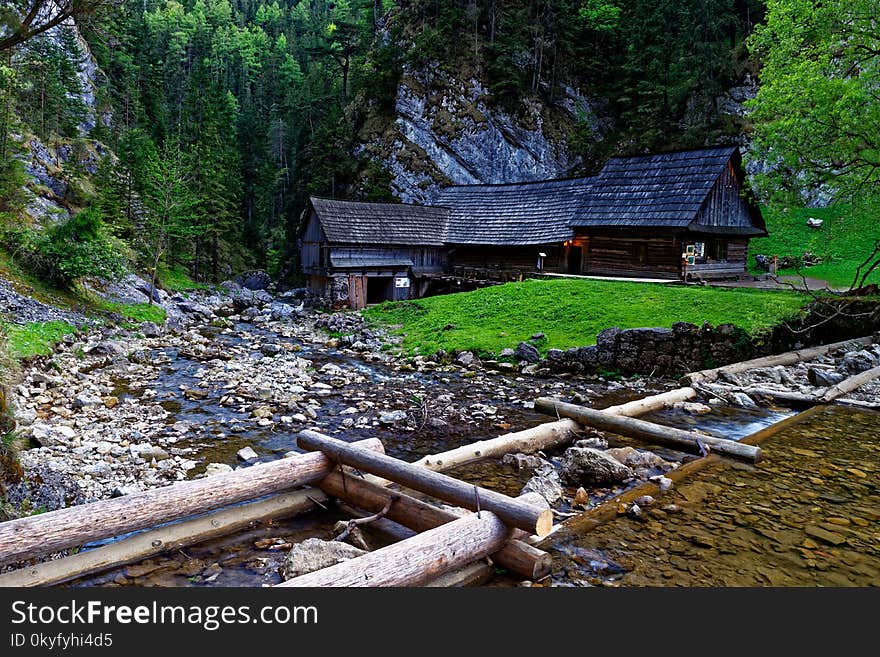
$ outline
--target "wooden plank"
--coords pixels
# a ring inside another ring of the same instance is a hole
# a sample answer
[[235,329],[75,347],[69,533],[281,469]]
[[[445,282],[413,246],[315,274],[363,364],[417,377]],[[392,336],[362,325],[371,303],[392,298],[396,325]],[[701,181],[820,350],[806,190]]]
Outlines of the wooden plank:
[[232,533],[262,521],[304,513],[315,508],[315,501],[323,502],[328,499],[320,490],[311,489],[273,495],[262,500],[228,508],[140,533],[106,545],[80,552],[60,559],[48,561],[0,574],[0,587],[34,587],[61,583],[87,575],[138,561],[159,554]]
[[[456,520],[459,516],[402,493],[391,491],[384,487],[357,477],[348,471],[345,476],[335,471],[316,484],[327,494],[346,501],[372,514],[387,509],[383,518],[400,524],[417,532],[422,532]],[[511,540],[498,552],[493,555],[493,559],[509,570],[528,579],[539,579],[549,574],[551,563],[550,555],[534,548],[530,545],[519,540]]]
[[721,367],[704,370],[687,374],[681,380],[682,385],[692,385],[696,383],[715,381],[722,372],[732,374],[763,367],[771,367],[779,365],[790,365],[811,360],[840,348],[851,346],[865,346],[873,343],[872,336],[867,336],[825,345],[787,352],[780,354],[762,357],[732,364]]
[[690,387],[683,387],[674,390],[625,403],[601,409],[603,413],[629,417],[633,417],[664,409],[678,402],[684,402],[697,396],[697,391]]
[[435,578],[499,551],[509,539],[511,531],[502,519],[493,513],[484,510],[479,514],[470,514],[395,544],[321,570],[294,578],[277,586],[282,587],[357,587],[420,586]]
[[570,417],[585,425],[662,445],[667,445],[681,450],[702,453],[701,444],[722,455],[733,457],[750,462],[757,462],[761,460],[761,452],[759,448],[733,441],[647,422],[633,418],[612,415],[600,411],[547,398],[539,398],[535,403],[535,409],[548,415]]
[[484,509],[492,511],[510,525],[541,536],[548,534],[552,527],[552,512],[548,509],[541,509],[490,490],[474,486],[440,473],[384,455],[380,455],[352,444],[309,430],[299,432],[298,443],[303,449],[322,450],[331,460],[356,467],[361,470],[385,477],[405,486],[472,510]]
[[[265,463],[229,473],[182,482],[121,497],[103,500],[0,523],[0,565],[49,554],[67,548],[135,531],[314,482],[328,475],[335,464],[319,452]],[[367,453],[384,448],[378,439],[367,439],[356,447]]]

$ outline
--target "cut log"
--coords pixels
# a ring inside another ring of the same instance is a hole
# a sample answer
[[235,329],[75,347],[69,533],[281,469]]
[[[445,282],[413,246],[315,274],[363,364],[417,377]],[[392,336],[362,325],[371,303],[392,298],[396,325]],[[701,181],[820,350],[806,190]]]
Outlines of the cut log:
[[547,398],[539,398],[535,403],[535,409],[548,415],[570,417],[585,425],[626,436],[648,441],[655,444],[670,446],[680,450],[702,453],[701,444],[710,448],[713,452],[751,462],[761,461],[761,452],[759,448],[738,442],[642,421],[634,418],[612,415],[600,411]]
[[690,387],[683,387],[674,390],[602,409],[603,412],[614,415],[633,417],[664,409],[678,402],[686,401],[697,396],[697,391]]
[[440,588],[457,588],[478,586],[487,582],[492,578],[493,572],[493,567],[484,560],[475,562],[455,571],[450,572],[424,584],[425,587]]
[[[70,547],[135,531],[311,483],[324,477],[337,465],[322,454],[313,453],[262,464],[229,473],[188,481],[117,498],[103,500],[0,523],[0,565],[52,553]],[[384,449],[379,439],[367,439],[356,448],[370,454]]]
[[493,491],[471,485],[443,474],[381,454],[363,448],[310,430],[299,432],[298,443],[303,449],[320,450],[331,459],[386,478],[405,486],[472,510],[485,509],[493,512],[510,525],[544,537],[551,530],[553,519],[550,509],[541,509]]
[[819,397],[820,403],[829,403],[840,397],[853,391],[880,376],[880,367],[876,367],[848,378],[841,382],[829,388],[824,394]]
[[837,349],[849,346],[865,346],[873,343],[872,336],[867,336],[850,340],[763,357],[731,364],[721,367],[704,370],[687,374],[680,380],[683,385],[692,385],[696,383],[715,381],[722,372],[733,374],[763,367],[771,367],[779,365],[790,365],[814,359]]
[[395,544],[321,570],[294,578],[277,586],[283,587],[353,587],[420,586],[442,575],[499,551],[509,539],[511,531],[500,517],[487,511],[478,514],[469,514],[451,522]]
[[[390,529],[381,521],[390,520],[417,532],[422,532],[457,520],[460,516],[412,497],[359,478],[347,471],[344,477],[338,472],[332,473],[316,484],[328,495],[339,498],[370,513],[374,513],[385,508],[388,502],[392,502],[384,517],[375,523],[379,529]],[[498,564],[519,575],[531,580],[540,579],[549,574],[552,564],[550,555],[520,540],[512,540],[492,557]],[[531,504],[528,500],[519,500]]]
[[498,458],[506,454],[515,452],[530,453],[556,446],[570,441],[578,429],[577,423],[567,419],[547,423],[522,431],[502,435],[495,438],[472,443],[438,454],[426,456],[412,463],[434,471],[446,470],[485,459]]
[[128,564],[162,553],[232,533],[262,521],[304,513],[317,507],[314,501],[323,502],[328,499],[320,490],[310,489],[273,495],[259,501],[231,507],[141,533],[106,545],[74,554],[60,559],[44,562],[0,575],[0,587],[30,587],[57,584],[111,568]]

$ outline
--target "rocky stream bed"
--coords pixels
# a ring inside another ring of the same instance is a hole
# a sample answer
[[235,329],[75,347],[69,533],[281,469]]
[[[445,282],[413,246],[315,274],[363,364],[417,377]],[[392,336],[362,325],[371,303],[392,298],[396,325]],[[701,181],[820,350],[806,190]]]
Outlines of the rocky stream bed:
[[[53,355],[32,361],[11,395],[20,434],[34,445],[20,456],[27,477],[7,490],[7,499],[30,513],[126,494],[296,454],[296,432],[308,427],[349,440],[379,436],[389,454],[409,461],[473,441],[534,426],[548,419],[532,410],[535,397],[550,396],[602,407],[678,386],[674,381],[639,377],[614,381],[582,374],[554,373],[533,362],[482,362],[469,353],[430,357],[392,357],[392,338],[366,327],[357,313],[326,314],[305,308],[301,298],[282,298],[236,286],[230,294],[203,293],[187,297],[160,297],[169,314],[165,327],[147,323],[131,328],[103,327],[64,340]],[[570,449],[532,456],[514,455],[457,469],[455,476],[514,496],[524,490],[539,492],[553,505],[559,521],[651,478],[667,491],[672,485],[663,475],[694,456],[659,448],[652,451],[617,437],[587,431]],[[258,585],[278,582],[289,546],[307,538],[332,539],[334,522],[343,516],[331,507],[329,512],[274,523],[80,581],[87,585]],[[749,398],[716,395],[654,415],[652,420],[733,438],[745,436],[794,412],[786,409],[761,407]],[[805,385],[815,382],[805,365],[752,376]],[[602,578],[564,575],[553,583],[601,583]],[[841,355],[842,371],[870,365]],[[636,520],[644,515],[637,502],[621,511]],[[832,371],[832,356],[819,369]]]

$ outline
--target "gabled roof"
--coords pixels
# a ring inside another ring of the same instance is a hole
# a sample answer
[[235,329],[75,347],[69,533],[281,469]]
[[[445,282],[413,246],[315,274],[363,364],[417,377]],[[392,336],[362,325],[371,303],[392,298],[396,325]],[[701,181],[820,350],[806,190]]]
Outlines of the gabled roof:
[[695,218],[710,191],[737,150],[734,145],[704,149],[610,159],[593,182],[591,192],[585,199],[571,225],[577,227],[664,227],[679,228],[688,226]]
[[530,245],[564,241],[574,235],[570,224],[591,187],[592,178],[570,179],[495,185],[464,185],[444,188],[435,200],[435,204],[451,208],[446,239],[451,244],[516,245]]
[[449,210],[445,208],[403,204],[344,201],[311,197],[311,204],[329,241],[338,243],[359,244],[378,244],[442,246]]

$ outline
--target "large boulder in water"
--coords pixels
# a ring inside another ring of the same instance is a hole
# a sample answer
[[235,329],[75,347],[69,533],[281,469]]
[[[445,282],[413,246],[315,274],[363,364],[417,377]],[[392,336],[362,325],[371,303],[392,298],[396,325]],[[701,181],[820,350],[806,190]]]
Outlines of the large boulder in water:
[[632,470],[604,452],[596,449],[583,447],[571,447],[564,453],[561,464],[561,478],[566,484],[574,486],[605,486],[621,482],[633,476]]
[[256,270],[243,273],[233,279],[235,283],[246,289],[254,291],[268,289],[272,281],[269,275],[263,270]]
[[285,558],[282,568],[282,577],[287,580],[335,565],[344,561],[366,554],[366,552],[351,545],[338,541],[327,541],[316,538],[310,538],[292,547]]

